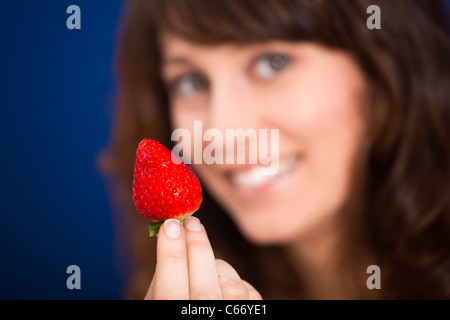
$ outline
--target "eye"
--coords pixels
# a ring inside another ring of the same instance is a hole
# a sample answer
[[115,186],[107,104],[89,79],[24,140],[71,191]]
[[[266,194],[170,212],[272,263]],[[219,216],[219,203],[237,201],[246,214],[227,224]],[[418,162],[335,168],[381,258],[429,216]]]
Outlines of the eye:
[[190,74],[185,74],[180,76],[173,81],[169,86],[169,91],[174,94],[183,96],[184,97],[188,97],[193,95],[200,91],[208,89],[209,85],[208,79],[204,75],[198,74],[188,73]]
[[288,66],[292,59],[286,55],[282,54],[264,54],[256,59],[253,65],[257,74],[263,78],[269,79],[272,78]]

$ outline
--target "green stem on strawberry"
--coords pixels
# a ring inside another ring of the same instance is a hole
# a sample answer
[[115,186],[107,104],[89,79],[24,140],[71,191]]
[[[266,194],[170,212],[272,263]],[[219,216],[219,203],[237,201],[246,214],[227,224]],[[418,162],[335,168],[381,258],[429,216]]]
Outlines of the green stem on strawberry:
[[152,237],[156,235],[158,233],[161,226],[164,222],[165,221],[160,221],[153,223],[149,225],[149,236]]
[[[158,234],[159,230],[161,226],[165,221],[166,220],[162,220],[153,223],[149,225],[149,236],[152,237]],[[193,212],[189,214],[181,217],[182,218],[178,218],[178,219],[183,227],[185,222],[185,221],[188,217],[192,215]]]

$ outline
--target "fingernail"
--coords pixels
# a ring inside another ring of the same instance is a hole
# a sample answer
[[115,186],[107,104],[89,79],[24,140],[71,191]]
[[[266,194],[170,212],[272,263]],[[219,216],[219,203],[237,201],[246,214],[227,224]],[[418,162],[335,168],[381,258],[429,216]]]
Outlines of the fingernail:
[[164,222],[164,230],[167,237],[172,238],[176,238],[180,235],[181,231],[181,225],[179,220],[175,219],[169,219]]
[[195,217],[189,217],[186,222],[186,229],[190,231],[202,231],[202,227],[199,219]]

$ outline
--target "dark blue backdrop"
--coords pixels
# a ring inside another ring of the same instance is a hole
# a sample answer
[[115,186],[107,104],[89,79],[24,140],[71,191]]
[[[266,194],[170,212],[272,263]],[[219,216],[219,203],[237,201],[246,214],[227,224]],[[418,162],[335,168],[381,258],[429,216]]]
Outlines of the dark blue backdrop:
[[[107,145],[114,104],[115,84],[113,73],[113,58],[119,19],[124,3],[120,0],[96,1],[66,1],[0,0],[0,111],[0,137],[1,145],[0,178],[1,197],[0,206],[0,299],[121,299],[123,277],[114,243],[115,239],[112,215],[102,179],[96,167],[97,154]],[[81,269],[81,290],[68,290],[66,286],[66,267],[76,263]],[[76,3],[81,9],[81,30],[70,30],[66,27],[67,7]]]

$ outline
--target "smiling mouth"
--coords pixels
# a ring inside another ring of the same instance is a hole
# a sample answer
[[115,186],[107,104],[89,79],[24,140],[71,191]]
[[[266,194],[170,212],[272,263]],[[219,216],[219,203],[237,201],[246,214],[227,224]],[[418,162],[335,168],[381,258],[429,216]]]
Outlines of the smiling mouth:
[[297,165],[300,159],[300,155],[296,155],[280,160],[278,170],[275,174],[269,175],[261,173],[263,166],[258,165],[254,165],[245,170],[236,170],[228,172],[227,176],[234,189],[242,195],[253,195],[263,193],[277,189],[283,186],[286,179]]

